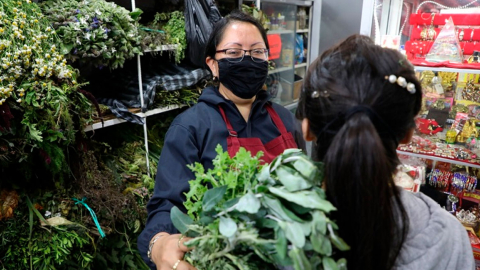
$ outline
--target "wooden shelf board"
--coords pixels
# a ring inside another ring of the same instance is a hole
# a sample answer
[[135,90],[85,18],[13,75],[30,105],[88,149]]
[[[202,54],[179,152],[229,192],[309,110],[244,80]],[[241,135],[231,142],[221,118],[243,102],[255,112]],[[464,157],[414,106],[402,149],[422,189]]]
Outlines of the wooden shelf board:
[[[127,120],[117,118],[113,115],[109,115],[104,117],[104,121],[103,126],[101,121],[100,120],[96,120],[93,124],[87,126],[84,130],[86,132],[95,130],[115,125],[123,123],[127,122],[125,121]],[[136,115],[143,118],[154,115],[159,114],[180,108],[185,106],[187,105],[171,105],[167,106],[150,110],[144,113],[140,112],[140,108],[130,109],[128,110],[132,112]]]

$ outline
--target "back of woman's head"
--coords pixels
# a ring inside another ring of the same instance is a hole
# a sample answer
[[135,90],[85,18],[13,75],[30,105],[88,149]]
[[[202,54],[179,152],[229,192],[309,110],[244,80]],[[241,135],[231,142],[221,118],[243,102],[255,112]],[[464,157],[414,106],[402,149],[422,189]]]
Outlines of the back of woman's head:
[[[298,119],[308,119],[310,130],[317,138],[314,155],[325,163],[326,187],[329,198],[338,209],[335,216],[340,229],[340,234],[352,248],[349,252],[340,255],[348,259],[348,269],[389,269],[393,266],[407,232],[408,218],[393,181],[393,174],[399,162],[396,153],[397,144],[414,128],[414,118],[421,108],[421,87],[415,76],[413,68],[399,52],[377,46],[367,36],[353,35],[325,52],[312,64],[306,77],[297,112]],[[400,86],[397,81],[389,82],[390,75],[395,75],[394,79],[402,77],[409,83],[414,84],[407,87]]]

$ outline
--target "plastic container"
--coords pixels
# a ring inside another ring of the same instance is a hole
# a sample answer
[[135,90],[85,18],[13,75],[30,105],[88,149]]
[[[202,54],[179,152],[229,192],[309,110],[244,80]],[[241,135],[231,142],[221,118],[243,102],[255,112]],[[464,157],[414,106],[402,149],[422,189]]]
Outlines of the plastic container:
[[298,27],[299,29],[303,29],[307,28],[306,21],[306,11],[304,7],[300,7],[297,15],[298,17]]
[[278,25],[278,29],[284,29],[286,28],[285,17],[283,14],[279,13],[278,14],[278,18],[277,16],[278,22],[277,21]]

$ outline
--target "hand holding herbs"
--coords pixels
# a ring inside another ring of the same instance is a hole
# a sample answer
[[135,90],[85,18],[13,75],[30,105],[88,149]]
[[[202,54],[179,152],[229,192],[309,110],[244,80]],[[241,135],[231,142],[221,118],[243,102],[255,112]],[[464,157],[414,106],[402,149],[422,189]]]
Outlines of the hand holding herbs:
[[331,257],[334,252],[333,246],[342,251],[349,249],[348,245],[336,234],[337,225],[326,215],[336,209],[326,198],[325,192],[320,188],[323,175],[323,166],[319,163],[314,163],[299,150],[288,149],[268,165],[261,166],[261,152],[254,157],[242,147],[233,159],[217,145],[217,156],[213,161],[214,168],[206,172],[201,164],[197,163],[188,167],[196,174],[196,179],[190,181],[190,190],[186,195],[185,206],[189,215],[183,213],[175,206],[171,212],[172,222],[181,233],[194,238],[184,244],[194,249],[183,258],[199,270],[272,269],[292,266],[296,270],[321,269],[346,269],[346,262],[343,258],[336,262]]

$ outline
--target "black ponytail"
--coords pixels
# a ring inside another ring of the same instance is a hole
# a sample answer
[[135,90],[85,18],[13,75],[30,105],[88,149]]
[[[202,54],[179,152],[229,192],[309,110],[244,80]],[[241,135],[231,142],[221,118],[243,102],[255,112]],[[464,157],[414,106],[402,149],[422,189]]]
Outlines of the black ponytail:
[[[377,46],[366,36],[354,35],[324,53],[312,64],[306,77],[297,112],[297,118],[302,119],[307,118],[310,124],[310,128],[317,138],[313,156],[325,163],[326,191],[329,198],[338,209],[333,215],[338,225],[340,236],[351,246],[351,250],[337,256],[347,258],[348,269],[392,269],[408,231],[408,216],[400,198],[399,192],[393,181],[393,175],[399,162],[396,152],[397,143],[414,127],[414,117],[418,114],[421,104],[421,86],[416,78],[412,67],[404,57],[396,51]],[[416,93],[412,94],[404,88],[385,79],[389,75],[401,76],[416,86]]]
[[406,227],[400,229],[395,226],[398,222],[397,211],[391,211],[399,205],[402,219],[407,219],[405,212],[400,201],[391,176],[395,166],[390,160],[372,122],[368,116],[362,113],[358,113],[347,120],[332,141],[324,158],[327,183],[327,193],[339,210],[333,215],[339,225],[340,234],[352,248],[346,256],[348,261],[348,269],[390,269],[398,253],[401,243],[395,242],[399,235],[405,237]]

